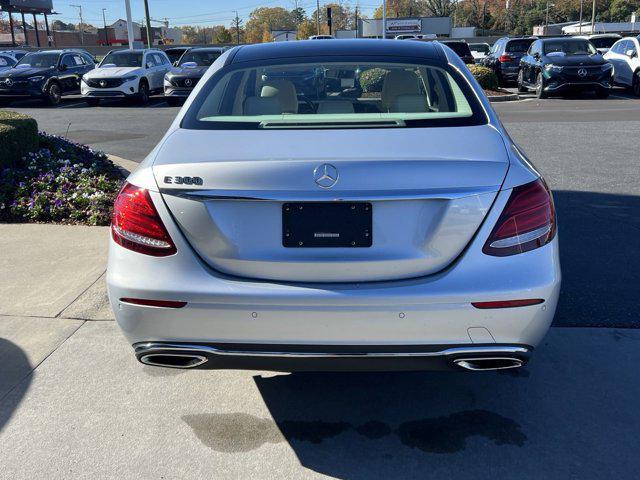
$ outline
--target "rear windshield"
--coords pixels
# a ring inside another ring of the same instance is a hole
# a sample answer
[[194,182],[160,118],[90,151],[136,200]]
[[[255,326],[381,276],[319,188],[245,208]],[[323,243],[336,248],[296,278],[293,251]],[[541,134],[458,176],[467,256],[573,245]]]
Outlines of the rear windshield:
[[446,46],[450,48],[459,56],[470,56],[471,54],[468,44],[463,42],[453,42],[449,43],[447,42],[443,42]]
[[232,65],[224,68],[211,78],[197,96],[183,120],[183,128],[210,129],[297,128],[345,128],[471,125],[486,123],[486,117],[465,80],[456,72],[450,72],[440,67],[419,64],[346,62],[337,61],[309,64],[264,65],[245,67]]
[[469,46],[470,50],[474,52],[485,53],[485,54],[489,53],[490,49],[489,45],[485,44],[470,44]]
[[533,43],[534,39],[523,39],[519,40],[510,40],[507,44],[505,51],[507,52],[526,52],[529,48],[532,43]]

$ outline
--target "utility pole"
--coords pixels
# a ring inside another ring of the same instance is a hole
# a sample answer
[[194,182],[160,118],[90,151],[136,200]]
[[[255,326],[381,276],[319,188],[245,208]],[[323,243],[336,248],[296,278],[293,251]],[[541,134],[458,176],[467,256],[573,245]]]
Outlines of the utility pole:
[[383,0],[383,10],[382,15],[383,13],[382,26],[382,38],[386,40],[386,21],[387,11],[386,0]]
[[[547,0],[546,5],[546,13],[545,26],[548,27],[549,19],[549,0]],[[546,30],[545,33],[546,35]]]
[[134,36],[132,19],[130,3],[130,0],[125,0],[126,13],[127,19],[127,31],[129,47],[130,50],[133,50],[134,46]]
[[358,5],[356,5],[355,10],[355,22],[356,38],[359,38],[359,33],[358,16],[359,12],[358,11]]
[[581,36],[582,32],[583,12],[583,0],[580,0],[580,4],[579,23],[579,33]]
[[148,0],[144,0],[145,13],[146,17],[146,32],[148,48],[152,48],[152,44],[151,21],[149,11]]
[[592,7],[591,26],[591,34],[594,34],[595,32],[595,22],[596,4],[596,0],[593,0]]
[[240,27],[242,22],[241,21],[238,14],[238,13],[237,9],[235,12],[235,16],[234,23],[236,31],[236,35],[237,45],[241,44],[240,43]]
[[320,21],[319,17],[320,9],[320,2],[321,1],[317,0],[316,18],[317,34],[318,35],[320,35]]
[[106,8],[102,8],[103,24],[104,28],[105,44],[107,46],[109,45],[108,32],[107,33],[106,19],[105,14]]
[[79,12],[80,26],[79,24],[80,34],[80,39],[81,45],[84,45],[84,40],[83,33],[84,27],[83,29],[84,21],[83,23],[82,6],[80,5],[76,5],[72,4],[69,6],[77,8]]

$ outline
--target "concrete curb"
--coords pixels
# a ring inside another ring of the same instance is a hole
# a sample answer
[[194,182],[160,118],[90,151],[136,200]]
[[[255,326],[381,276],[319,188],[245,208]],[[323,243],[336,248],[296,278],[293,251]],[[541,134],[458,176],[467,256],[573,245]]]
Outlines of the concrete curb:
[[520,100],[519,94],[515,93],[516,94],[504,95],[488,96],[489,101],[493,103],[498,102],[516,101]]
[[124,175],[127,176],[131,173],[136,170],[139,164],[130,160],[125,159],[114,155],[107,154],[107,158],[115,164],[122,170]]

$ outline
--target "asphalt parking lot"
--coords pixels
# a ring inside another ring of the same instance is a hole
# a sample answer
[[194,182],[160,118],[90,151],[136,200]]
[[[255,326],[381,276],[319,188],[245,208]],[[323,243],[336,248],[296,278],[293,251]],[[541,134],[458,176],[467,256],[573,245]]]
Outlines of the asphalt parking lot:
[[[536,100],[532,94],[525,94],[522,101],[498,103],[494,106],[511,135],[525,150],[533,162],[542,172],[554,191],[559,218],[559,232],[563,266],[563,288],[555,326],[574,326],[638,327],[640,323],[636,310],[638,286],[640,282],[640,257],[629,253],[640,250],[640,197],[638,193],[638,173],[640,169],[640,159],[637,133],[640,129],[640,101],[621,89],[616,89],[608,100],[599,100],[589,93],[566,98]],[[138,162],[144,158],[161,138],[179,110],[168,106],[161,97],[154,97],[148,106],[141,107],[120,101],[105,101],[98,107],[89,107],[78,97],[70,97],[57,108],[43,107],[34,102],[18,102],[10,108],[36,117],[41,129],[92,146],[105,152]]]
[[[422,372],[371,374],[279,374],[250,371],[181,371],[140,365],[112,319],[103,290],[108,228],[49,225],[0,225],[0,292],[10,292],[0,302],[0,471],[0,478],[272,479],[276,478],[361,480],[368,479],[570,479],[636,478],[640,463],[637,450],[640,344],[640,317],[637,312],[640,277],[640,239],[639,151],[640,101],[621,92],[605,101],[586,96],[494,104],[509,132],[542,171],[554,191],[559,220],[563,286],[555,324],[528,365],[521,370],[490,372]],[[25,102],[10,107],[36,117],[41,128],[139,163],[154,146],[179,111],[155,97],[146,108],[110,102],[94,109],[71,97],[56,109]],[[71,255],[55,255],[58,245],[70,245]],[[32,263],[48,266],[48,270],[29,268]]]

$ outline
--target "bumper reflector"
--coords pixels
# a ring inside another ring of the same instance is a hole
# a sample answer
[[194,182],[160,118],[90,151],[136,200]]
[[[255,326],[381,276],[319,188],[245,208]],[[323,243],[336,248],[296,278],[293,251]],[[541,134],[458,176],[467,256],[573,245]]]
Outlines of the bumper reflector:
[[138,305],[158,307],[165,308],[181,308],[187,305],[187,302],[181,301],[156,300],[150,299],[126,298],[120,298],[120,302]]
[[517,300],[491,301],[489,302],[474,302],[470,303],[476,308],[481,309],[487,309],[510,308],[528,306],[540,304],[544,302],[544,299],[519,299]]

